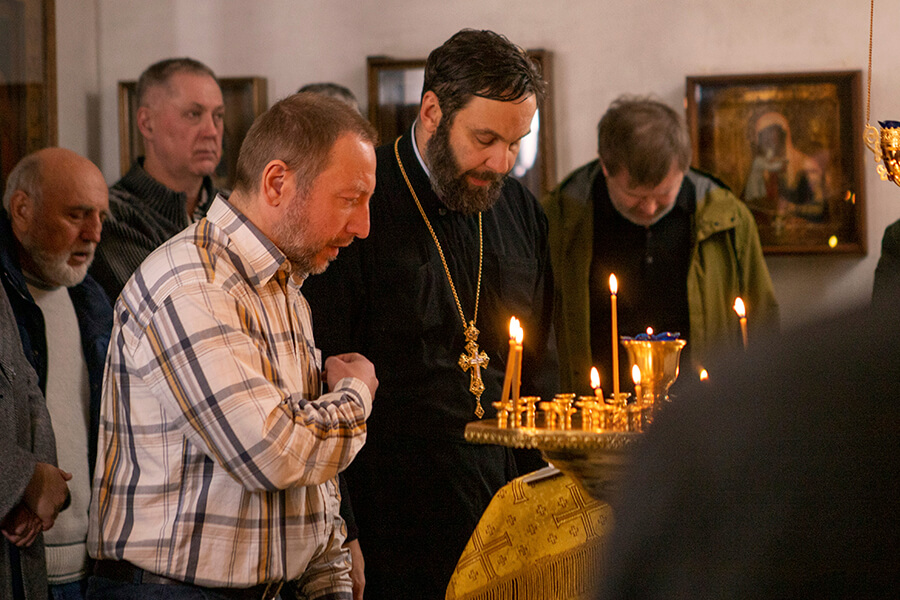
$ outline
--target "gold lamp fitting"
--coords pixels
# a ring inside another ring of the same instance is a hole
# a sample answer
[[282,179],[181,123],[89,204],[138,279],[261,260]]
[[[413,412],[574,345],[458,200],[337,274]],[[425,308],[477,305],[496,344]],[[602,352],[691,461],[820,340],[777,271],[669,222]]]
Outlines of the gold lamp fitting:
[[876,169],[881,179],[891,181],[900,186],[900,121],[879,121],[880,131],[872,125],[866,125],[864,140],[866,146],[875,154],[875,163],[884,161]]

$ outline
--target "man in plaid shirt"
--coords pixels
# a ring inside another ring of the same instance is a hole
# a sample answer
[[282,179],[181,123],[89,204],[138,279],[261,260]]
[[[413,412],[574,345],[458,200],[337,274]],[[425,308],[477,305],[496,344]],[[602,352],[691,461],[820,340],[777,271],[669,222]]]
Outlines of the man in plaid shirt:
[[309,307],[299,290],[306,276],[323,271],[341,248],[369,232],[368,203],[375,186],[374,132],[364,118],[340,101],[313,94],[298,94],[280,101],[255,121],[240,150],[235,189],[228,200],[218,196],[207,214],[151,254],[126,285],[115,307],[115,320],[106,367],[88,546],[97,563],[88,591],[91,598],[171,597],[274,598],[283,584],[307,598],[350,598],[349,559],[342,547],[345,531],[338,509],[337,473],[347,467],[363,444],[377,382],[372,364],[358,353],[329,358],[321,370],[321,355],[314,345]]

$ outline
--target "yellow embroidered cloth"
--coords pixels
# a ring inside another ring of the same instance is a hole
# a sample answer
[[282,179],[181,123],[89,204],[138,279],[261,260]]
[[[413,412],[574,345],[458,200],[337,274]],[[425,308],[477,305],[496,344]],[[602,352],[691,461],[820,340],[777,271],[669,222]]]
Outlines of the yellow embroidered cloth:
[[612,524],[611,509],[608,504],[593,499],[573,479],[549,467],[512,481],[498,491],[481,518],[456,567],[445,596],[446,600],[491,600],[586,599],[595,597],[603,566],[603,544]]

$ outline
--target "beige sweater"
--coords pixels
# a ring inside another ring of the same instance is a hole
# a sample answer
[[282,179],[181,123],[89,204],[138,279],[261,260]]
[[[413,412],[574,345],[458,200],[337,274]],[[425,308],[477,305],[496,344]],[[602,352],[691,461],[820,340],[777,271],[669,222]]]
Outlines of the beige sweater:
[[43,289],[29,283],[29,290],[44,316],[48,353],[46,400],[55,434],[60,468],[72,473],[73,477],[68,483],[71,495],[71,505],[61,512],[54,525],[44,536],[49,584],[61,584],[85,578],[88,505],[90,500],[90,481],[88,461],[89,385],[87,368],[83,355],[77,318],[66,287]]

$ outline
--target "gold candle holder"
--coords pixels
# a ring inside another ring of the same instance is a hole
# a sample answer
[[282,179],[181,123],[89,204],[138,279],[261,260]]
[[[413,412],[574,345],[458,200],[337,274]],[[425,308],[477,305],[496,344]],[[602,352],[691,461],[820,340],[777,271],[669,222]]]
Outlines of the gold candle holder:
[[614,431],[614,407],[608,404],[604,401],[599,401],[594,413],[594,420],[593,422],[595,430],[600,431]]
[[626,421],[626,431],[631,432],[642,432],[644,428],[644,420],[643,415],[651,413],[652,406],[642,405],[637,403],[635,404],[627,405],[625,409]]
[[668,399],[668,389],[678,377],[680,353],[687,342],[682,339],[660,340],[646,340],[628,339],[622,338],[621,343],[625,348],[632,366],[637,365],[641,374],[641,384],[643,396],[639,403],[655,405]]
[[582,431],[597,431],[599,428],[596,424],[598,420],[596,415],[599,411],[598,402],[594,396],[579,396],[578,401],[574,404],[581,409]]
[[524,414],[525,418],[524,423],[524,427],[531,428],[536,428],[536,405],[540,399],[538,396],[526,396],[522,398],[525,407]]
[[557,407],[557,413],[560,418],[560,429],[564,429],[568,430],[572,428],[571,419],[571,415],[576,411],[571,407],[576,394],[571,393],[566,393],[564,394],[556,394],[554,397],[554,403]]
[[554,402],[548,401],[543,401],[538,403],[538,408],[543,412],[545,428],[549,430],[557,430],[557,406]]
[[613,396],[607,404],[607,430],[623,432],[627,431],[627,402],[632,394],[625,392],[621,392]]
[[527,402],[527,397],[523,396],[519,396],[514,399],[513,417],[514,427],[520,427],[525,426],[525,416],[528,409]]
[[497,411],[497,424],[498,428],[504,429],[508,427],[511,404],[508,400],[504,402],[495,402],[491,404]]

